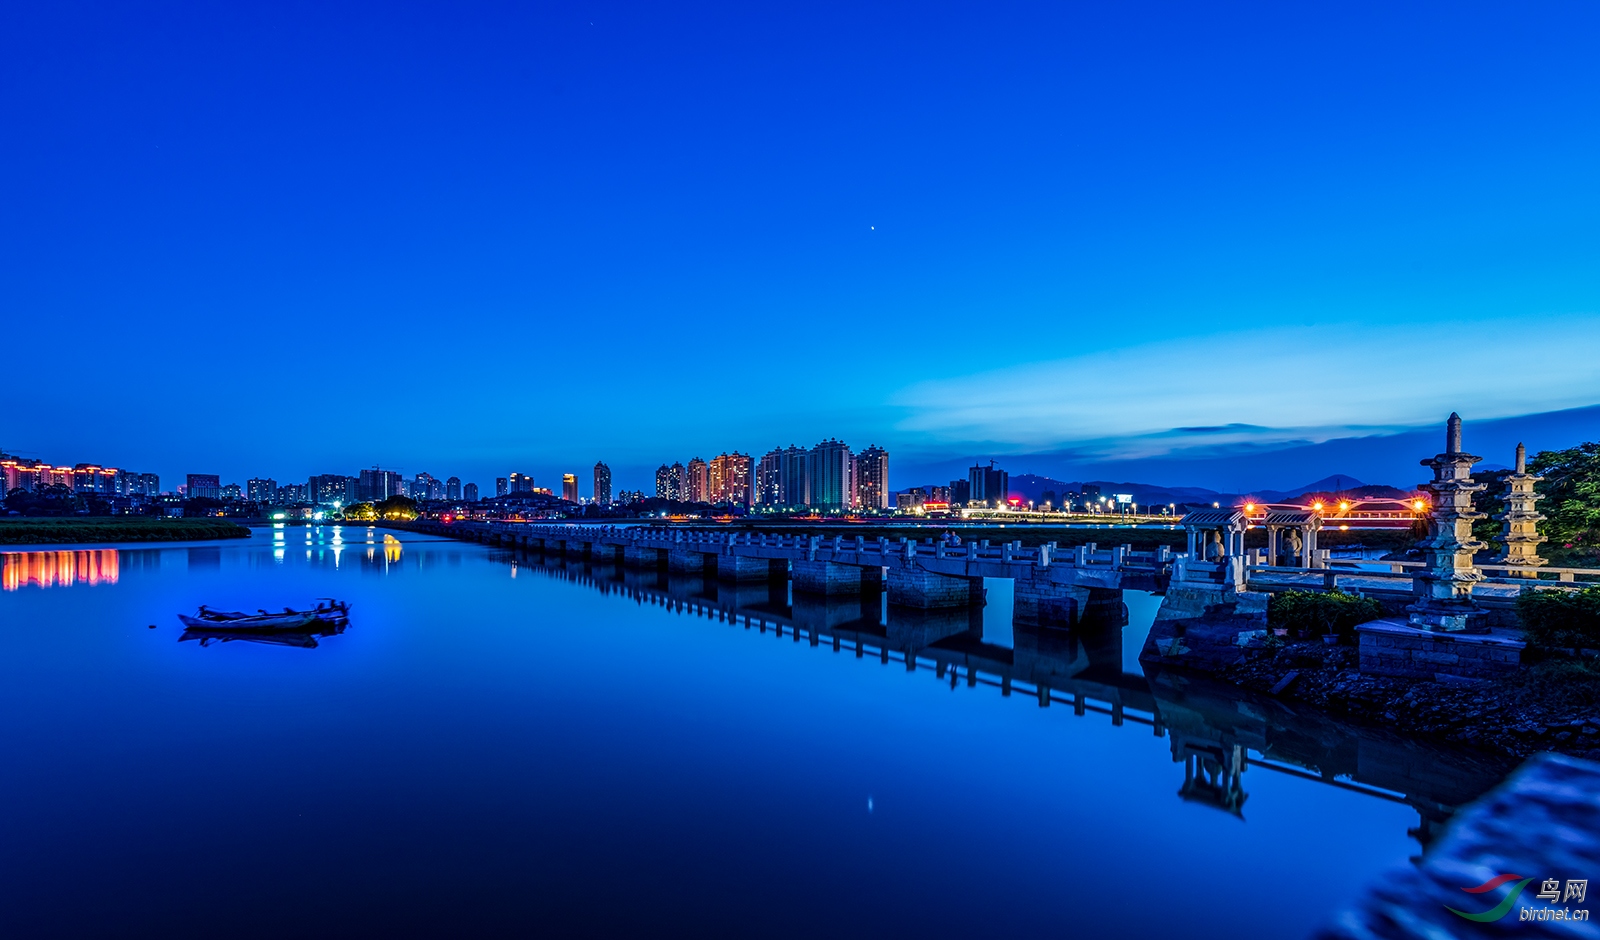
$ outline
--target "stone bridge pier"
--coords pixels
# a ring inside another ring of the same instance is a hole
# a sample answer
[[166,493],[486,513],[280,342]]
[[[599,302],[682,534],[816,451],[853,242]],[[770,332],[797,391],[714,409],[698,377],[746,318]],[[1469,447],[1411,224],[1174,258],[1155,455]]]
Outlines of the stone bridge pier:
[[660,566],[662,562],[662,551],[652,547],[643,547],[628,543],[624,548],[623,562],[629,566],[654,569]]
[[1067,627],[1124,625],[1127,617],[1122,589],[1097,587],[1079,584],[1067,584],[1051,580],[1046,572],[1031,577],[1014,579],[1014,598],[1013,619],[1015,623],[1033,626],[1045,625]]
[[883,568],[878,566],[862,566],[824,561],[795,560],[792,564],[792,578],[795,592],[822,596],[859,595],[865,590],[881,589],[883,585]]
[[720,581],[736,583],[761,583],[785,579],[788,574],[788,561],[781,559],[770,559],[731,554],[715,555],[716,578]]
[[925,569],[913,563],[889,566],[887,581],[889,605],[919,609],[954,608],[984,604],[984,593],[981,577],[939,574]]
[[667,551],[667,564],[669,572],[673,574],[703,574],[707,571],[708,561],[712,556],[700,551],[680,548],[675,548]]

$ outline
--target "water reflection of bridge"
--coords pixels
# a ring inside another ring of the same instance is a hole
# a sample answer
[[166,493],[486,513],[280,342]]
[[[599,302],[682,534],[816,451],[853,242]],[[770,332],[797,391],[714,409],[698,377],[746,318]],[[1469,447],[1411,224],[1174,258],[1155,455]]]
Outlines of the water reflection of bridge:
[[1247,796],[1242,775],[1255,767],[1411,806],[1419,815],[1419,825],[1408,832],[1425,847],[1458,807],[1493,787],[1509,768],[1501,763],[1416,742],[1380,729],[1363,727],[1176,672],[1125,673],[1121,632],[1126,618],[1108,610],[1070,630],[1013,625],[1010,645],[985,635],[982,608],[914,610],[887,607],[876,590],[842,598],[791,595],[787,580],[739,585],[705,577],[588,563],[505,549],[491,556],[515,567],[684,615],[699,616],[767,635],[922,672],[951,687],[996,688],[1002,696],[1025,695],[1041,707],[1066,706],[1077,716],[1105,716],[1113,726],[1148,727],[1155,738],[1167,738],[1174,761],[1185,766],[1179,796],[1241,816]]

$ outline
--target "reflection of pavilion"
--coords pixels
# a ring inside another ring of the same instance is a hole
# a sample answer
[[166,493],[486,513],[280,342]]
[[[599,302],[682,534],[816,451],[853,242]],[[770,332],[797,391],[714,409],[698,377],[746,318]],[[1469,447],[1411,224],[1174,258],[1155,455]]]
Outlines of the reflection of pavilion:
[[506,550],[493,555],[528,571],[586,586],[607,594],[784,638],[930,673],[951,686],[986,687],[1029,694],[1039,706],[1070,705],[1074,715],[1107,715],[1114,726],[1141,725],[1169,740],[1173,760],[1185,766],[1179,797],[1242,817],[1245,772],[1258,768],[1413,806],[1422,820],[1409,834],[1426,846],[1457,807],[1480,796],[1510,768],[1300,709],[1214,682],[1177,673],[1124,673],[1120,605],[1102,607],[1102,616],[1087,618],[1071,631],[1014,624],[1011,645],[993,642],[984,633],[981,608],[916,611],[885,607],[878,591],[839,599],[790,595],[787,581],[735,585],[708,578],[570,561]]

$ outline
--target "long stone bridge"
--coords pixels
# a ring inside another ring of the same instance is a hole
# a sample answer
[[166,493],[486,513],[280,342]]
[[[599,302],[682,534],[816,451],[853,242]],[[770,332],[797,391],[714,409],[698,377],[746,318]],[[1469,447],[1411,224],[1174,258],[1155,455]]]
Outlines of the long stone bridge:
[[1026,548],[1020,542],[947,544],[936,540],[921,541],[744,533],[652,526],[419,521],[406,526],[413,530],[593,562],[683,574],[701,574],[731,583],[761,583],[790,579],[796,592],[824,597],[858,595],[865,590],[883,590],[891,606],[924,610],[973,607],[984,604],[983,578],[1010,578],[1015,584],[1015,618],[1019,623],[1071,626],[1097,608],[1121,609],[1122,589],[1162,590],[1171,574],[1174,557],[1168,546],[1141,553],[1126,545],[1103,549],[1092,543],[1063,549],[1052,543]]

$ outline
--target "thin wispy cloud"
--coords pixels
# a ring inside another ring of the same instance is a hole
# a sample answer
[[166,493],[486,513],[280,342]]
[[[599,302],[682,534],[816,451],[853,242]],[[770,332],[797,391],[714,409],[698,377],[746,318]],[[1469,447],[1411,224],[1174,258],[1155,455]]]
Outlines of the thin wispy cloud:
[[[1305,441],[1387,432],[1442,420],[1452,410],[1481,420],[1600,403],[1600,316],[1541,317],[1536,325],[1516,320],[1478,321],[1456,327],[1435,324],[1379,331],[1359,328],[1285,328],[1154,343],[913,385],[898,393],[891,402],[907,412],[899,429],[938,441],[995,441],[1023,449],[1075,448],[1115,457],[1150,456],[1189,448]],[[1560,336],[1560,343],[1532,338]]]

